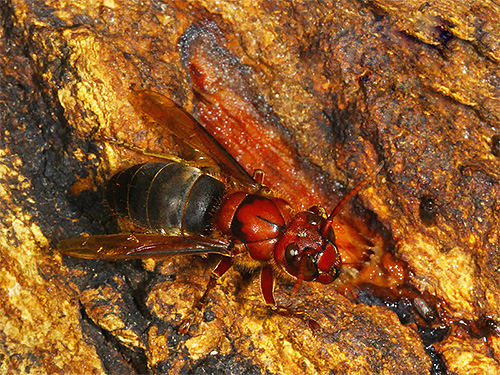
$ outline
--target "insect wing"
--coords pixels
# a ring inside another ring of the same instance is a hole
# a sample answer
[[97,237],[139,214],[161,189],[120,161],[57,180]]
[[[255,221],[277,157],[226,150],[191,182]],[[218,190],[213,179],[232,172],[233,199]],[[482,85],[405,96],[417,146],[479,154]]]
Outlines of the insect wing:
[[196,119],[189,114],[181,107],[171,100],[164,96],[155,92],[154,91],[135,91],[129,97],[130,102],[136,110],[145,114],[162,126],[166,126],[180,141],[188,144],[197,152],[200,159],[210,159],[226,174],[246,184],[255,185],[256,183],[250,175],[245,170],[200,124]]
[[163,258],[174,255],[186,255],[215,253],[225,255],[229,255],[229,243],[222,240],[191,236],[165,236],[158,234],[117,234],[113,235],[108,235],[86,236],[65,240],[59,243],[58,250],[64,254],[79,258],[90,259],[103,259],[112,260],[129,259],[152,258]]

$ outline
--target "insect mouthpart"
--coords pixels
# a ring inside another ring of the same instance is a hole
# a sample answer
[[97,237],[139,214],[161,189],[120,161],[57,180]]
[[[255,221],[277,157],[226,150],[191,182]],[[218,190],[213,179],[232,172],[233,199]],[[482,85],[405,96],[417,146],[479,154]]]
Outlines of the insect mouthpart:
[[308,281],[313,280],[319,275],[318,270],[316,265],[317,257],[314,253],[314,249],[310,248],[305,248],[303,252],[300,251],[298,245],[295,243],[291,243],[286,247],[285,257],[290,268],[295,276],[299,279]]

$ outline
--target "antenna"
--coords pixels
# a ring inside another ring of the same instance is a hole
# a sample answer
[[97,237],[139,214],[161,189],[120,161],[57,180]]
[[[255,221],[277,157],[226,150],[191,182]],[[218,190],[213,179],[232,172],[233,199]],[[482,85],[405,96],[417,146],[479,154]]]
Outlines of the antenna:
[[334,217],[344,208],[347,203],[378,175],[384,164],[384,162],[380,162],[373,173],[368,176],[358,184],[341,199],[327,219],[324,224],[322,231],[322,235],[325,236],[327,235],[328,228],[332,225]]

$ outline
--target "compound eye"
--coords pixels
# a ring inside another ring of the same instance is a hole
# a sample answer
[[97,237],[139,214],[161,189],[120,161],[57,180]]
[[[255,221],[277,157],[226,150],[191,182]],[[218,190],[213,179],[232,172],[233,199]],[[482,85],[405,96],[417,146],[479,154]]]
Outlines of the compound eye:
[[307,214],[307,218],[306,219],[308,224],[310,224],[314,226],[318,226],[323,223],[325,219],[322,217],[312,212]]
[[327,218],[327,214],[325,209],[323,207],[319,206],[311,206],[307,211],[311,213],[315,214],[325,219]]

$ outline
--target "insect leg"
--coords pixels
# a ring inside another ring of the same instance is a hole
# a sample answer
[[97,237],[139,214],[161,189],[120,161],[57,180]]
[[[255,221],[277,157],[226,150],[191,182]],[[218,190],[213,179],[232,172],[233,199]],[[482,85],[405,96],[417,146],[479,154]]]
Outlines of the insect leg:
[[273,309],[276,307],[274,296],[274,277],[272,267],[269,265],[265,265],[261,270],[261,291],[264,298],[266,304]]
[[191,326],[204,308],[208,300],[209,293],[212,291],[217,284],[218,279],[222,276],[231,268],[232,264],[232,257],[222,256],[222,258],[217,265],[212,271],[211,274],[210,279],[207,285],[204,293],[194,306],[192,311],[187,318],[183,319],[178,331],[183,335],[187,334]]
[[229,270],[232,265],[232,258],[224,255],[214,270],[212,270],[210,279],[208,283],[205,291],[203,295],[199,300],[195,306],[197,310],[201,311],[204,306],[205,306],[208,299],[209,292],[216,286],[218,279],[222,276]]
[[320,329],[320,325],[314,320],[304,311],[297,310],[283,306],[276,305],[274,297],[274,278],[273,271],[271,266],[267,265],[261,269],[261,288],[262,294],[266,303],[271,310],[275,313],[282,316],[291,317],[296,317],[302,319],[306,323],[307,323],[311,330],[316,331]]

